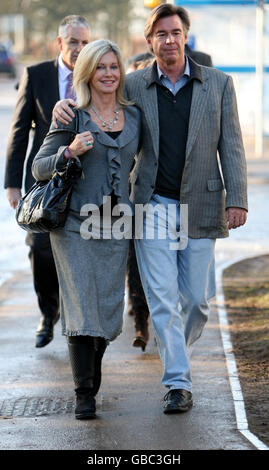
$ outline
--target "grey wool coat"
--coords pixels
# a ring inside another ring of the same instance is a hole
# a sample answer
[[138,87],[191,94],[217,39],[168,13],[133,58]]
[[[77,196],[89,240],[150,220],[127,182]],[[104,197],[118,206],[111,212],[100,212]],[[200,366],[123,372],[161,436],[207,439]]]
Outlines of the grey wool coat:
[[[104,236],[105,214],[101,220],[101,238],[89,238],[82,236],[80,229],[85,218],[80,214],[81,206],[90,203],[100,207],[103,203],[103,197],[114,192],[119,203],[124,203],[132,207],[129,198],[129,175],[138,146],[140,134],[140,112],[133,106],[128,106],[124,109],[125,121],[124,128],[119,136],[114,140],[99,128],[91,119],[87,111],[79,110],[79,132],[90,130],[94,138],[94,147],[79,157],[83,167],[83,177],[76,182],[72,193],[69,214],[64,228],[51,232],[50,236],[60,287],[60,308],[63,334],[68,336],[85,335],[104,338],[108,341],[114,340],[121,332],[124,306],[125,280],[129,241],[127,238],[119,239],[113,235],[108,239]],[[75,120],[67,126],[61,125],[56,129],[52,126],[33,162],[32,169],[34,177],[39,180],[48,179],[56,169],[60,169],[65,163],[63,151],[73,138],[75,133]],[[119,220],[119,217],[111,216],[112,224]]]
[[[188,233],[190,238],[220,238],[229,236],[225,216],[225,209],[229,207],[239,207],[247,210],[247,182],[246,163],[237,109],[235,91],[231,77],[216,69],[198,65],[189,58],[192,67],[196,67],[200,80],[194,80],[189,122],[185,164],[180,191],[180,203],[188,205]],[[160,132],[159,128],[157,94],[156,85],[152,79],[153,66],[127,75],[126,80],[126,98],[133,100],[141,111],[142,135],[142,145],[136,159],[136,164],[131,176],[132,189],[130,198],[135,203],[144,204],[149,201],[154,189],[158,169],[159,139]]]
[[[118,138],[114,140],[99,128],[91,119],[87,111],[79,109],[79,133],[90,131],[94,138],[94,146],[79,157],[82,165],[83,175],[75,184],[72,193],[70,208],[75,211],[80,211],[82,205],[86,203],[93,203],[99,207],[103,202],[103,195],[109,195],[113,190],[118,199],[118,203],[130,204],[128,182],[130,170],[133,164],[134,155],[138,146],[140,131],[140,114],[137,108],[133,106],[128,106],[124,109],[125,119],[125,126]],[[40,181],[49,179],[56,169],[60,169],[65,166],[66,162],[63,152],[73,139],[76,132],[76,124],[74,118],[70,124],[65,125],[58,122],[58,129],[51,126],[42,146],[34,159],[32,166],[32,172],[35,179]]]

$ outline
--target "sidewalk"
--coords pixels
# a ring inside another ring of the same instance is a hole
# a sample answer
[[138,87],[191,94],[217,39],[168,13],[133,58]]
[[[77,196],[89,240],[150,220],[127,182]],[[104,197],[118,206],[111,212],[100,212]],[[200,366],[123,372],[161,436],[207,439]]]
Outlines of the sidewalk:
[[269,182],[269,159],[267,158],[264,158],[260,159],[248,159],[247,161],[248,175],[248,183],[251,184],[268,184]]
[[0,346],[1,356],[0,385],[1,389],[0,412],[0,434],[1,450],[13,449],[22,450],[36,449],[73,450],[204,450],[208,449],[243,450],[254,450],[253,446],[236,430],[234,407],[228,379],[225,360],[215,308],[193,354],[192,363],[194,406],[190,412],[178,415],[163,415],[161,400],[166,391],[160,383],[162,371],[152,333],[148,347],[144,353],[130,345],[133,334],[133,318],[125,314],[123,334],[110,345],[105,355],[102,386],[97,401],[99,419],[83,422],[75,420],[73,412],[74,405],[73,386],[65,339],[60,332],[60,323],[56,325],[54,341],[41,350],[33,347],[33,337],[39,317],[39,313],[33,292],[31,275],[29,271],[16,274],[0,288]]

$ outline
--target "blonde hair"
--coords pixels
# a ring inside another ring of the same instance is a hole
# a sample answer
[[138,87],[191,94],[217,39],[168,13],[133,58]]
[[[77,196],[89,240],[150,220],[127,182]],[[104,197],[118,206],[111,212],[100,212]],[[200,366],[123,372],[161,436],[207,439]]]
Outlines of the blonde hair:
[[124,98],[123,92],[125,77],[125,71],[119,48],[116,44],[109,40],[104,39],[100,39],[92,42],[83,47],[83,48],[80,52],[75,65],[73,75],[73,87],[76,93],[77,101],[77,108],[87,108],[90,104],[91,100],[91,96],[89,83],[92,78],[103,55],[109,52],[113,52],[116,56],[118,61],[120,72],[120,81],[119,86],[116,92],[116,97],[117,103],[121,106],[126,106],[133,103]]

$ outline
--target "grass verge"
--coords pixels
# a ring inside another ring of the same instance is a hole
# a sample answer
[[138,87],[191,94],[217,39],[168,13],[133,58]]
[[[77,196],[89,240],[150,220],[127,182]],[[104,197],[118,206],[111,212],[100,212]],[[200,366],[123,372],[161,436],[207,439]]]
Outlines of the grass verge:
[[232,342],[245,404],[249,428],[259,439],[269,445],[269,255],[243,260],[225,270],[223,278],[223,286]]

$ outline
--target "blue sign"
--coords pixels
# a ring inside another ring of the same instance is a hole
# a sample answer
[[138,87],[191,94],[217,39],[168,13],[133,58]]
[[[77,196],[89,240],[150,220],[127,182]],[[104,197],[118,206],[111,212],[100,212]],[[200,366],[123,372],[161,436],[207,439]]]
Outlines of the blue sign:
[[[243,5],[241,6],[248,5],[254,5],[262,3],[262,1],[260,0],[175,0],[173,4],[181,6],[185,5],[192,6],[213,5]],[[264,0],[263,3],[269,3],[269,0]]]

